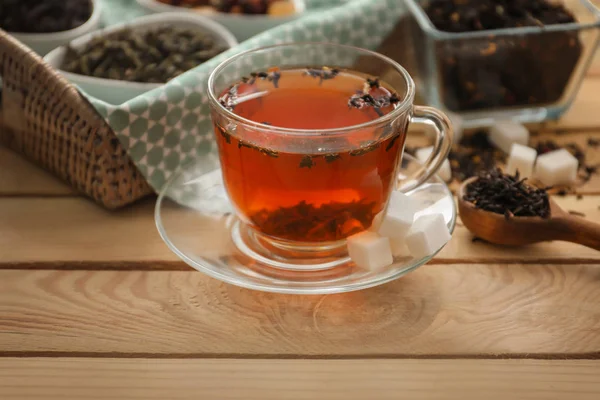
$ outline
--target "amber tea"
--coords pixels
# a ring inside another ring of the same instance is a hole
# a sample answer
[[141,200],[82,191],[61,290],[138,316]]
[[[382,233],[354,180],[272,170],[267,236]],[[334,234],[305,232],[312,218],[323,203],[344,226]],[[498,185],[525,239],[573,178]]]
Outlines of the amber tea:
[[243,132],[215,119],[216,133],[224,180],[229,196],[243,219],[261,233],[278,239],[309,243],[338,241],[370,227],[376,214],[382,211],[394,184],[398,163],[404,144],[404,127],[399,128],[371,126],[345,139],[346,145],[333,151],[325,147],[316,148],[302,147],[302,138],[285,138],[289,142],[296,140],[295,146],[287,146],[281,138],[259,134],[268,130],[269,126],[299,130],[323,130],[341,128],[368,123],[392,111],[399,100],[383,81],[353,71],[324,68],[273,70],[255,73],[223,91],[219,100],[222,105],[240,117],[262,124],[258,133]]

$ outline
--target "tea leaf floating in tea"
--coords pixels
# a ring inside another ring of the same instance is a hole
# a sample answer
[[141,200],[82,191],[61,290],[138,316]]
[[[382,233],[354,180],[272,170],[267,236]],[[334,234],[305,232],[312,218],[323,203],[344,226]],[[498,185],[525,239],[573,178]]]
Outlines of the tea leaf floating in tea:
[[[350,151],[350,156],[361,156],[365,154],[375,150],[379,147],[380,143],[381,142],[368,142],[364,144],[364,146],[358,149]],[[395,137],[392,141],[396,141]],[[387,145],[390,146],[390,144]]]
[[[279,154],[278,152],[270,149],[264,148],[259,147],[250,143],[242,141],[238,141],[238,147],[239,149],[246,148],[258,151],[263,154],[271,157],[276,158],[280,155]],[[230,145],[231,135],[227,134],[224,135],[223,132],[222,128],[218,128],[222,131],[223,136],[229,135],[229,140],[228,142],[226,137],[226,142]]]
[[381,109],[392,106],[400,102],[400,100],[396,93],[392,93],[387,89],[382,87],[378,78],[367,78],[365,82],[362,90],[352,95],[348,101],[348,108],[354,108],[361,109],[365,107],[373,107],[374,109],[380,117],[385,114]]
[[294,206],[288,207],[281,207],[275,210],[262,210],[251,215],[250,218],[260,231],[269,235],[291,240],[311,242],[328,241],[336,241],[363,231],[369,228],[374,218],[373,210],[377,204],[365,201],[339,202],[331,202],[317,206],[302,201]]
[[499,169],[494,169],[480,174],[477,180],[467,186],[463,199],[474,204],[476,208],[504,215],[507,220],[515,216],[522,217],[533,217],[550,218],[550,207],[547,189],[538,189],[525,183],[526,178],[521,180],[518,172],[514,175],[503,174]]
[[322,84],[323,81],[333,79],[340,73],[339,69],[333,69],[326,67],[322,67],[321,69],[311,68],[307,68],[304,74],[311,77],[315,78],[319,78],[319,84]]
[[129,81],[151,83],[163,83],[204,62],[224,51],[223,47],[217,45],[213,37],[195,29],[181,28],[169,25],[159,27],[148,30],[125,29],[105,36],[99,36],[93,39],[80,49],[69,48],[66,55],[62,70],[94,77]]
[[326,162],[329,163],[333,162],[337,160],[341,157],[339,154],[332,153],[330,154],[326,154],[324,157]]
[[37,33],[47,33],[64,31],[73,29],[84,24],[91,16],[93,8],[91,0],[0,0],[0,28],[10,32]]
[[225,130],[221,128],[220,127],[219,132],[223,137],[228,144],[231,144],[231,135]]
[[[260,71],[262,72],[253,72],[250,74],[250,78],[245,77],[241,78],[242,82],[252,85],[256,82],[257,79],[266,80],[273,83],[276,88],[278,87],[278,83],[281,77],[281,73],[279,67],[271,67],[268,72]],[[236,86],[238,85],[233,85]]]
[[300,168],[312,168],[315,164],[311,155],[306,155],[302,157],[300,164],[299,163]]

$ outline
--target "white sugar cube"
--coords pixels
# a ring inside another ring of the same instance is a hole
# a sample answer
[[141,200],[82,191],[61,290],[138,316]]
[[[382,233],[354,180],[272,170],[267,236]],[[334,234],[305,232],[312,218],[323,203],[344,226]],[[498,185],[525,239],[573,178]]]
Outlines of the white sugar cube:
[[375,270],[387,267],[393,263],[393,258],[389,239],[381,236],[374,232],[366,231],[352,236],[347,239],[348,252],[351,259],[358,267],[369,270]]
[[[437,173],[446,183],[452,180],[452,173],[450,164],[448,159],[445,159]],[[417,150],[415,154],[417,158],[421,163],[425,163],[431,155],[433,151],[433,147],[425,147]]]
[[449,241],[451,237],[442,214],[432,214],[419,217],[414,223],[407,235],[406,240],[406,244],[412,256],[419,259],[432,255]]
[[512,144],[515,143],[527,146],[529,139],[529,132],[526,127],[521,124],[511,121],[498,121],[490,128],[489,135],[490,141],[498,148],[507,153],[511,151]]
[[390,196],[386,215],[383,218],[379,227],[378,232],[381,236],[396,238],[403,239],[414,221],[414,216],[418,209],[418,205],[415,200],[404,194],[398,191],[393,191]]
[[537,151],[532,148],[515,143],[512,146],[506,168],[506,173],[514,175],[518,169],[521,177],[533,177],[533,171],[537,155]]
[[566,185],[574,183],[577,177],[578,161],[574,156],[565,149],[560,149],[539,156],[536,163],[534,176],[543,183],[548,186],[561,185]]
[[378,232],[379,229],[383,221],[383,219],[385,215],[384,211],[382,211],[375,215],[375,217],[374,217],[371,225],[372,226],[368,229],[374,232]]
[[406,257],[410,256],[410,253],[406,244],[406,242],[405,238],[400,239],[396,238],[389,238],[391,250],[394,257]]

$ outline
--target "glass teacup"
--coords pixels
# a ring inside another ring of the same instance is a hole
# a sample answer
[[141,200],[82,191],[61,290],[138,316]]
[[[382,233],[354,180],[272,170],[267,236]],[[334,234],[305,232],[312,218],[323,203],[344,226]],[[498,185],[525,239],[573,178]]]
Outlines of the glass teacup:
[[[376,216],[385,210],[392,190],[408,191],[419,186],[436,172],[450,150],[452,133],[447,117],[437,109],[413,105],[415,91],[414,82],[404,68],[389,58],[374,52],[353,47],[326,43],[298,43],[273,46],[244,52],[228,59],[214,70],[209,80],[209,96],[225,188],[241,222],[234,234],[234,242],[247,253],[291,264],[310,265],[344,255],[346,237],[374,227]],[[432,126],[437,133],[432,156],[415,175],[399,184],[398,173],[409,123],[423,123]]]

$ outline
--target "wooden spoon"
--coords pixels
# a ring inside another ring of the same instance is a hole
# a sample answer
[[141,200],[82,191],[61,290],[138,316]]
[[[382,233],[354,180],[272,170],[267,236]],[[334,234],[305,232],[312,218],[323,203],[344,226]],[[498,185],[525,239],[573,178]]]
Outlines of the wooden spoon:
[[550,208],[551,214],[550,218],[544,219],[540,217],[514,217],[507,220],[503,215],[478,209],[470,202],[463,200],[466,190],[466,186],[479,178],[475,177],[467,180],[462,184],[459,191],[458,208],[463,224],[476,236],[491,243],[516,246],[555,240],[566,241],[580,244],[600,251],[600,225],[570,214],[558,206],[554,200],[550,198]]

